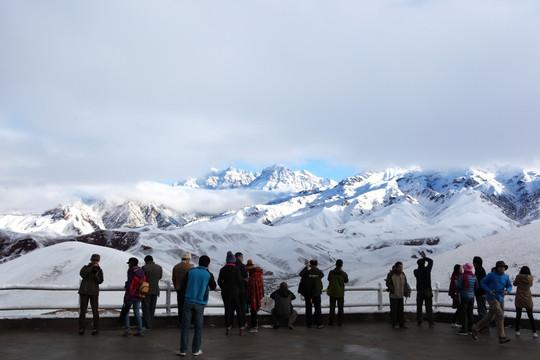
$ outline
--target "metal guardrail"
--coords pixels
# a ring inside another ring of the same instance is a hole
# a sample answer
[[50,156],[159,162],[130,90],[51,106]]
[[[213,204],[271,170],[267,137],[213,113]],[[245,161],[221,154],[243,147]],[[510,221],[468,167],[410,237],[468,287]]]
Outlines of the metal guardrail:
[[[349,308],[364,308],[368,307],[377,309],[377,311],[382,311],[390,306],[390,302],[385,300],[385,295],[386,291],[383,283],[379,283],[379,287],[346,287],[345,292],[373,292],[377,294],[376,301],[372,302],[358,303],[348,303],[346,300],[344,307]],[[0,291],[60,291],[77,292],[80,288],[73,286],[49,285],[1,285]],[[55,310],[68,308],[71,309],[79,309],[79,303],[72,306],[44,305],[14,306],[0,306],[0,311],[35,310]],[[157,308],[162,309],[166,309],[166,315],[172,315],[172,309],[177,307],[171,301],[172,293],[176,291],[170,282],[165,286],[160,286],[160,292],[165,294],[165,304],[157,304]],[[440,302],[440,295],[448,292],[447,288],[442,288],[438,282],[433,290],[433,310],[437,311],[441,308],[452,308],[451,302]],[[124,292],[125,290],[123,286],[101,286],[99,292]],[[112,305],[100,304],[100,309],[121,309],[122,304]],[[416,306],[415,297],[411,296],[412,301],[403,303],[407,307]],[[223,304],[217,304],[209,303],[206,307],[213,308],[223,308]],[[303,308],[305,304],[297,302],[292,305],[298,308]],[[515,312],[514,307],[507,307],[505,311]],[[536,298],[540,296],[540,294],[533,293],[532,296]],[[533,313],[540,313],[540,310],[534,309]],[[515,292],[511,292],[508,296],[515,296]],[[323,305],[322,308],[328,308],[328,305]],[[212,291],[219,293],[219,290]],[[413,287],[412,292],[416,291]]]

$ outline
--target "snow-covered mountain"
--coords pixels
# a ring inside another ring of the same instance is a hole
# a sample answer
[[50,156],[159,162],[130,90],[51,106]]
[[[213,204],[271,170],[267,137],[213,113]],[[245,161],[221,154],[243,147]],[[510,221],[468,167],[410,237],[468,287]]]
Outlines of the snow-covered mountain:
[[312,190],[325,190],[331,188],[337,184],[335,181],[318,177],[305,170],[298,171],[294,171],[281,165],[276,165],[265,168],[260,174],[244,170],[240,170],[230,167],[223,171],[212,169],[208,174],[201,178],[197,179],[193,178],[186,180],[175,182],[173,186],[181,186],[210,189],[226,189],[239,188],[288,192],[298,192]]
[[[279,269],[282,274],[295,273],[306,259],[317,258],[324,266],[330,266],[338,256],[351,263],[367,264],[384,259],[386,265],[398,259],[415,258],[424,254],[439,254],[493,234],[507,231],[540,218],[540,175],[538,171],[499,167],[491,171],[476,169],[446,172],[425,171],[420,169],[389,169],[383,172],[369,172],[345,179],[335,186],[324,190],[313,190],[306,181],[302,192],[269,191],[275,194],[274,200],[264,204],[255,204],[228,211],[218,216],[185,215],[163,206],[131,201],[123,203],[97,202],[90,204],[79,203],[46,212],[41,215],[6,215],[0,217],[0,252],[4,261],[32,250],[58,242],[72,240],[97,244],[96,239],[106,238],[113,232],[118,239],[127,236],[131,240],[123,245],[122,250],[141,255],[147,252],[174,259],[185,249],[197,255],[208,254],[220,264],[227,250],[243,251],[263,266]],[[265,185],[256,179],[249,184],[253,188],[279,189],[281,183],[287,184],[299,175],[276,167],[263,170]],[[249,187],[233,191],[251,191]],[[282,174],[276,178],[268,174]],[[105,246],[114,247],[114,241]]]

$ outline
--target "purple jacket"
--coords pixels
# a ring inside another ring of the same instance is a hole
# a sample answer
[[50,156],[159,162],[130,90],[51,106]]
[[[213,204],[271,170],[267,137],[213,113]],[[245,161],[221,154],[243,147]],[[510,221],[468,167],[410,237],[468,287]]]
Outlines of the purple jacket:
[[142,299],[133,295],[130,290],[132,289],[135,278],[138,278],[137,281],[138,282],[145,279],[145,275],[142,269],[137,266],[133,266],[128,269],[127,274],[127,280],[125,284],[125,292],[124,301],[141,301]]

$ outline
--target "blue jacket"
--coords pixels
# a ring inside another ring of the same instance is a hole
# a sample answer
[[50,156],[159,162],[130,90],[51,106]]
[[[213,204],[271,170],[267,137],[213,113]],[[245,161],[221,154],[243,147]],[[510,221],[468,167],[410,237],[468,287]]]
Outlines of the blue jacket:
[[[512,289],[512,284],[511,284],[509,276],[504,273],[502,274],[498,273],[495,269],[492,272],[488,274],[482,279],[480,284],[486,293],[486,300],[490,300],[495,299],[502,303],[503,299],[503,292],[506,288],[506,292],[510,293]],[[492,291],[494,291],[494,295],[489,294]]]
[[[477,291],[479,287],[476,277],[466,274],[462,274],[459,279],[457,285],[457,286],[460,290],[460,294],[461,298],[466,299],[474,299],[475,297],[475,291]],[[468,277],[469,288],[465,289],[464,275]]]
[[209,272],[207,268],[203,266],[199,266],[190,270],[183,279],[181,291],[184,295],[186,303],[194,303],[206,305],[208,301],[209,287],[212,291],[216,289],[216,283],[214,279],[213,274]]

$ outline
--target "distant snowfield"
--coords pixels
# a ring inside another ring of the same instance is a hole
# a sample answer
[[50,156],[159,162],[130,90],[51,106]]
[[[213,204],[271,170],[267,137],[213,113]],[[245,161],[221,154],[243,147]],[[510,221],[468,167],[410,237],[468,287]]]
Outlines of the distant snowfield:
[[[133,256],[138,256],[141,266],[144,262],[140,254],[132,254],[108,248],[76,242],[65,242],[36,250],[28,254],[0,265],[0,271],[3,275],[3,284],[0,288],[0,307],[30,306],[43,303],[61,309],[78,307],[78,291],[32,291],[28,290],[6,291],[1,288],[11,285],[78,287],[80,269],[89,262],[91,254],[99,252],[105,280],[101,287],[123,287],[126,278],[127,260]],[[512,229],[505,232],[467,243],[457,248],[433,255],[434,265],[432,273],[433,285],[439,283],[442,289],[447,289],[454,264],[472,263],[473,256],[481,256],[484,261],[484,268],[489,272],[497,260],[504,260],[509,266],[508,273],[512,279],[517,275],[521,266],[528,265],[536,279],[532,292],[539,292],[540,266],[538,262],[540,221],[529,225]],[[251,258],[267,272],[266,279],[267,284],[274,284],[282,280],[287,280],[294,292],[298,279],[296,275],[301,269],[298,258],[309,259],[309,254],[302,254],[294,251],[296,240],[291,238],[279,242],[270,240],[263,249],[256,249],[259,242],[250,247],[249,239],[235,238],[235,242],[215,238],[215,243],[205,243],[198,253],[208,253],[212,262],[210,267],[216,278],[220,267],[224,264],[226,251],[244,251],[245,261]],[[403,253],[399,245],[386,248],[382,251],[351,249],[349,245],[332,241],[326,244],[329,258],[344,260],[344,270],[349,273],[350,287],[378,286],[384,279],[392,263],[398,259],[404,262],[404,270],[412,287],[416,284],[413,274],[417,261],[408,257],[400,257]],[[165,248],[159,248],[159,244],[153,244],[155,261],[164,268],[164,276],[161,285],[165,286],[170,281],[172,268],[177,262],[177,256],[167,255],[167,242],[163,242]],[[124,292],[113,292],[103,291],[100,295],[100,305],[121,305]],[[346,303],[373,302],[376,298],[376,293],[347,292]],[[14,317],[43,315],[52,311],[18,311],[0,311],[1,317]],[[330,261],[321,263],[321,269],[327,274],[332,267]],[[220,294],[214,293],[209,304],[221,304]],[[75,311],[49,316],[76,316]],[[450,302],[445,293],[440,296],[440,302]],[[161,305],[166,300],[163,294],[160,298]],[[257,250],[265,252],[265,256],[259,256]],[[174,306],[176,302],[173,292],[172,301]],[[158,259],[155,253],[164,254]],[[197,247],[195,240],[190,246]],[[323,295],[323,303],[328,301]],[[269,272],[278,275],[272,277]],[[230,248],[236,243],[236,248]],[[326,279],[322,282],[327,285]]]

